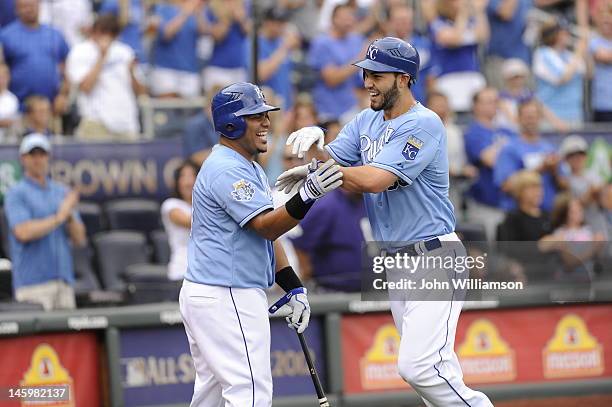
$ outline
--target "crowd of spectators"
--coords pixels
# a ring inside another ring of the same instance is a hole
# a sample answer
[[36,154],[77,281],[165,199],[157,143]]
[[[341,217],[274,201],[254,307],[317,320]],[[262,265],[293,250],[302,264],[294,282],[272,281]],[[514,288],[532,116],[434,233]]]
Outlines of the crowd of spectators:
[[[606,241],[610,238],[612,195],[609,177],[588,170],[586,159],[590,147],[582,137],[565,135],[589,122],[612,122],[612,0],[583,0],[288,0],[270,1],[216,0],[3,0],[0,4],[0,142],[21,142],[25,135],[35,133],[37,138],[60,134],[82,141],[135,141],[141,133],[139,98],[202,98],[207,100],[226,84],[251,79],[255,70],[268,100],[284,109],[272,117],[268,152],[258,157],[272,182],[283,169],[299,164],[284,147],[287,135],[303,126],[318,125],[326,129],[326,143],[332,140],[344,124],[369,104],[359,69],[350,64],[364,54],[371,39],[387,35],[402,38],[416,45],[422,65],[412,93],[441,117],[447,130],[451,178],[450,194],[460,223],[482,224],[485,240],[541,240],[545,250],[561,250],[550,241]],[[344,274],[335,261],[357,251],[368,237],[358,197],[338,191],[316,205],[317,222],[307,222],[285,237],[284,244],[293,245],[295,267],[332,290]],[[161,216],[172,247],[171,278],[180,278],[182,252],[189,220],[190,188],[197,170],[219,138],[213,128],[207,102],[197,114],[184,122],[182,137],[184,163],[175,174],[176,196],[163,203]],[[79,218],[68,216],[59,197],[48,220],[49,232],[62,231],[62,242],[72,229],[56,227]],[[17,190],[39,190],[28,179],[28,163],[51,152],[41,144],[20,152],[27,180]],[[7,196],[5,207],[12,230],[24,220],[13,213]],[[543,130],[559,133],[559,144],[542,137]],[[257,66],[252,66],[253,34],[256,38]],[[589,267],[574,274],[581,278],[594,272]],[[61,190],[41,179],[45,191]],[[27,240],[11,237],[15,250]],[[344,216],[342,228],[336,224],[339,212]]]

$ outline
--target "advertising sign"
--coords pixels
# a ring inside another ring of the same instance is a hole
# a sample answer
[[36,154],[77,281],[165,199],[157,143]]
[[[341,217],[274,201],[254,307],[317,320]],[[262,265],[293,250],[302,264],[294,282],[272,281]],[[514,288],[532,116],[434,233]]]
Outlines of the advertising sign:
[[[195,378],[195,370],[184,328],[180,326],[171,328],[127,329],[121,331],[121,372],[125,407],[162,405],[190,402]],[[314,390],[300,345],[296,335],[283,320],[271,320],[272,343],[271,348],[271,364],[275,397],[302,395],[315,395]],[[320,320],[313,318],[305,334],[321,379],[325,384],[325,360],[323,352],[323,340]]]
[[[455,348],[467,384],[479,384],[541,382],[556,380],[576,380],[603,377],[612,377],[612,331],[609,327],[612,319],[612,305],[580,305],[533,308],[466,311],[461,314],[457,330]],[[350,394],[363,392],[408,390],[409,386],[402,380],[397,372],[397,361],[400,339],[389,313],[361,315],[347,315],[341,320],[344,380],[346,392]]]
[[[48,334],[9,338],[0,338],[0,358],[2,365],[0,372],[0,387],[4,391],[0,400],[0,407],[23,406],[52,406],[57,407],[98,406],[101,400],[99,358],[97,338],[94,333],[80,332],[74,333]],[[65,389],[69,397],[51,392],[43,395],[39,390],[34,398],[32,392],[27,402],[17,397],[19,388],[24,389]]]

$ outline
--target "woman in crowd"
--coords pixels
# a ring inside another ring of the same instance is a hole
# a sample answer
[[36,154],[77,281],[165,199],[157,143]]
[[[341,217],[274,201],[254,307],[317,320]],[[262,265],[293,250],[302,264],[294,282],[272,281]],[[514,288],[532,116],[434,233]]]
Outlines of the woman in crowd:
[[187,249],[191,224],[192,202],[192,191],[199,169],[197,165],[190,161],[184,161],[176,170],[174,174],[174,196],[165,200],[161,207],[162,222],[167,234],[171,252],[168,267],[168,278],[171,280],[181,280],[186,272],[187,266]]

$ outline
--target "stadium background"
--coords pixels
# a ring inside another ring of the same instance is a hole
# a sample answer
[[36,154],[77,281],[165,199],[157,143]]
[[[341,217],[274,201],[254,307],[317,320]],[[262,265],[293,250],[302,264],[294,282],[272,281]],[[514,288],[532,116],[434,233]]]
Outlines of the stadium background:
[[[159,204],[172,193],[174,170],[188,154],[185,127],[191,117],[206,109],[207,95],[202,91],[190,98],[161,98],[149,93],[139,99],[141,133],[137,141],[100,140],[87,143],[72,135],[79,121],[75,101],[78,90],[71,90],[72,108],[52,117],[49,126],[54,148],[50,170],[53,178],[79,188],[81,195],[80,211],[86,223],[89,240],[88,248],[74,250],[79,308],[74,311],[41,312],[34,306],[12,302],[10,261],[3,261],[0,324],[0,389],[18,385],[67,384],[77,397],[70,406],[184,406],[189,402],[194,374],[175,299],[178,283],[165,281],[168,250],[159,216]],[[531,286],[525,292],[494,296],[467,304],[458,326],[456,346],[467,382],[488,392],[496,405],[612,406],[612,351],[610,262],[604,262],[596,278],[588,286],[588,296],[578,304],[567,304],[554,297],[558,293],[549,285]],[[398,406],[419,405],[418,398],[397,376],[394,369],[398,339],[385,303],[362,302],[358,294],[315,291],[311,301],[316,317],[307,333],[325,387],[335,406]],[[315,406],[314,394],[296,338],[280,321],[272,320],[272,359],[276,406]],[[295,100],[316,99],[312,89],[319,75],[308,64],[308,47],[318,31],[326,32],[334,2],[258,1],[244,5],[250,20],[261,23],[269,6],[286,7],[296,2],[315,11],[315,22],[328,21],[302,29],[302,43],[286,57],[291,60],[290,78]],[[593,122],[592,74],[582,82],[584,120],[568,124],[561,132],[547,127],[544,137],[558,147],[569,134],[581,134],[591,144],[591,157],[597,157],[593,144],[608,149],[612,137],[610,123]],[[571,31],[578,34],[586,19],[587,31],[594,33],[597,7],[609,6],[607,0],[595,1],[552,1],[550,6],[531,9],[530,20],[535,26],[560,13],[571,23]],[[27,118],[21,116],[4,132],[0,153],[0,193],[4,194],[21,176],[17,146],[27,127]],[[363,33],[374,37],[385,32],[388,10],[395,1],[352,2]],[[435,1],[406,1],[415,10],[414,29],[428,38],[427,14]],[[471,222],[460,203],[458,208],[459,229],[467,240],[484,240],[482,226]],[[122,229],[137,230],[124,242],[102,245],[99,237]],[[205,66],[212,42],[205,36],[199,39],[199,70]],[[104,11],[103,1],[93,1],[84,14],[89,25],[97,12]],[[491,58],[486,42],[476,46],[478,58],[484,68]],[[470,112],[456,112],[456,122],[465,130],[471,119]],[[143,29],[143,49],[152,50],[154,34]],[[155,1],[144,2],[144,15],[155,21]],[[9,260],[6,224],[2,216],[3,255]],[[3,0],[2,25],[6,24],[12,0]],[[65,29],[59,14],[52,14],[47,23]],[[315,124],[333,125],[337,117],[319,117]],[[153,64],[142,64],[143,79],[147,83]],[[279,126],[276,142],[286,137],[288,127]],[[0,406],[17,406],[0,393]],[[610,166],[592,159],[590,165],[606,169]],[[272,163],[269,167],[271,178],[280,169]],[[460,176],[450,181],[458,185],[466,181]],[[68,2],[55,1],[59,11]],[[372,26],[367,26],[371,15],[377,16]],[[146,27],[149,20],[143,17],[139,24]],[[285,113],[282,121],[290,121],[290,113]],[[435,89],[435,75],[432,75],[431,90]],[[250,76],[256,75],[251,63]]]

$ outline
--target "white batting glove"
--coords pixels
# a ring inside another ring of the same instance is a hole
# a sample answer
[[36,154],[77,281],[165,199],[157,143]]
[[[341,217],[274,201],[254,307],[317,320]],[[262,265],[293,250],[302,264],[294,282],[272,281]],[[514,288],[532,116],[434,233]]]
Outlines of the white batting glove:
[[305,127],[290,134],[285,145],[292,145],[292,154],[295,155],[297,154],[298,158],[303,158],[305,154],[316,141],[318,149],[322,150],[324,145],[324,132],[320,127],[314,126]]
[[313,172],[317,169],[319,164],[315,158],[313,158],[311,163],[300,166],[295,167],[288,170],[282,173],[277,179],[275,186],[279,191],[282,190],[287,194],[291,193],[296,187],[300,187],[303,183],[308,175],[308,174]]
[[310,306],[307,297],[307,289],[303,287],[299,287],[291,290],[273,304],[269,309],[270,314],[274,314],[278,312],[278,315],[285,316],[289,327],[297,330],[298,333],[303,333],[308,326],[311,312],[310,311]]
[[300,196],[305,203],[311,202],[320,198],[331,191],[341,186],[343,182],[342,180],[343,174],[340,170],[340,166],[332,159],[331,159],[321,165],[313,172],[308,175],[303,185],[299,189]]

